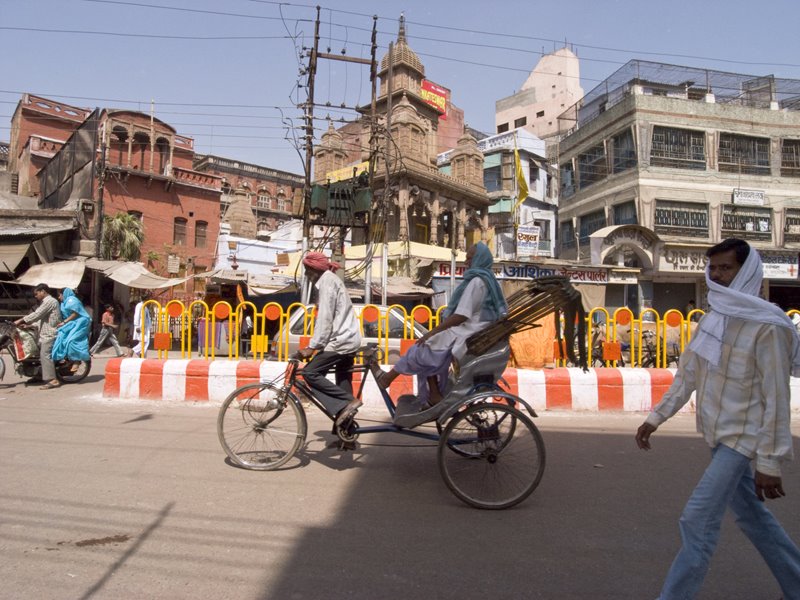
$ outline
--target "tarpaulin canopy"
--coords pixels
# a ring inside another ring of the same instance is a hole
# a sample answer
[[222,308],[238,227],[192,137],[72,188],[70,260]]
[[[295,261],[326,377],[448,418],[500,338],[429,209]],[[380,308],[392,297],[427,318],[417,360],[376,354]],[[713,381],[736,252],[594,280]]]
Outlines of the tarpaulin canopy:
[[87,267],[102,273],[107,277],[117,282],[132,288],[141,289],[162,289],[182,284],[194,276],[178,278],[164,278],[149,272],[141,263],[121,261],[106,261],[95,259],[89,259],[86,263]]
[[83,276],[85,269],[85,263],[80,261],[60,261],[49,263],[36,265],[32,267],[16,280],[17,284],[29,286],[35,286],[43,282],[52,288],[77,288]]
[[16,243],[0,244],[0,272],[13,273],[16,268],[27,253],[30,246],[30,242],[23,242],[21,243]]
[[248,293],[252,296],[260,296],[297,291],[297,287],[292,278],[281,276],[266,278],[257,278],[251,279],[248,283]]
[[241,283],[246,285],[249,296],[260,296],[273,294],[281,292],[295,291],[294,278],[282,275],[272,275],[251,273],[246,270],[217,269],[196,275],[196,277],[204,277],[214,283],[236,284]]

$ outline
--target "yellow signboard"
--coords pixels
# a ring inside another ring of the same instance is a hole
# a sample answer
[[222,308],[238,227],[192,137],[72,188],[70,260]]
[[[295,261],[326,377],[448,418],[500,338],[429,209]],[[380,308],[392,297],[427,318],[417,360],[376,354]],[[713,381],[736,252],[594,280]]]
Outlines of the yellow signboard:
[[423,80],[421,85],[420,94],[424,101],[438,110],[442,114],[442,118],[445,118],[446,114],[447,100],[447,90],[436,84],[427,80]]
[[349,179],[360,175],[368,171],[369,163],[365,161],[358,164],[346,167],[333,171],[327,172],[325,178],[327,181],[332,183]]

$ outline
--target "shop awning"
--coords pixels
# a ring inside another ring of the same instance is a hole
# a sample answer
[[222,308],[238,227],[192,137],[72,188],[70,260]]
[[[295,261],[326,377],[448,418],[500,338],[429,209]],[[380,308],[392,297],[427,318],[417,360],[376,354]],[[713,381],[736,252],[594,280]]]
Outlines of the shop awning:
[[61,261],[57,262],[35,265],[15,281],[20,285],[35,286],[43,282],[53,289],[68,287],[74,289],[78,287],[85,271],[85,263],[80,261]]
[[291,278],[279,276],[271,278],[263,278],[251,279],[248,283],[248,294],[251,296],[262,296],[280,293],[287,293],[297,291],[297,286]]
[[[434,294],[434,289],[416,284],[411,278],[407,277],[394,276],[388,279],[386,290],[388,296],[428,297]],[[373,291],[378,294],[382,291],[380,284],[373,284]]]
[[104,261],[96,259],[90,259],[85,263],[88,268],[101,272],[107,277],[117,282],[132,288],[141,289],[162,289],[180,285],[194,276],[179,278],[165,278],[149,272],[141,263],[121,261]]
[[30,242],[17,243],[0,244],[0,272],[13,274],[15,269],[26,255],[30,246]]

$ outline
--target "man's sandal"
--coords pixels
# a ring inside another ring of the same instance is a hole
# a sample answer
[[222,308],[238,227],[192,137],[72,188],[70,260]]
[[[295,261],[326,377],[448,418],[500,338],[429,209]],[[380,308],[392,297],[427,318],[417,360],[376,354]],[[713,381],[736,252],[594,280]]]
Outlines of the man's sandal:
[[361,407],[363,405],[363,401],[357,400],[354,402],[349,404],[338,413],[335,420],[335,424],[336,428],[340,428],[344,422],[353,417]]
[[45,390],[54,389],[59,387],[61,386],[60,382],[55,384],[51,382],[48,382],[47,384],[40,386],[39,390],[40,389]]

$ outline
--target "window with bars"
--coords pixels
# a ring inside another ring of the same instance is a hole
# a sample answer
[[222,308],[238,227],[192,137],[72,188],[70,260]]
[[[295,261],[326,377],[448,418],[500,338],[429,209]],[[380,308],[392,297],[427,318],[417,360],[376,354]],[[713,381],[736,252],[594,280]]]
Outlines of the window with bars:
[[709,234],[708,228],[709,214],[709,209],[707,204],[663,200],[657,199],[654,220],[654,232],[670,235],[680,235],[690,237],[696,237],[707,238]]
[[772,240],[772,212],[770,208],[743,206],[730,204],[723,205],[722,226],[723,237],[730,235],[746,239],[761,240]]
[[508,131],[509,129],[509,125],[508,123],[504,123],[497,126],[497,133],[503,133]]
[[800,177],[800,140],[782,139],[781,156],[781,176],[786,177]]
[[636,206],[634,201],[630,201],[613,206],[614,225],[628,224],[637,224]]
[[514,127],[517,128],[525,126],[527,123],[527,117],[522,117],[514,120]]
[[800,209],[786,209],[784,229],[784,242],[800,242]]
[[187,219],[183,218],[177,217],[174,219],[173,234],[173,245],[186,245]]
[[719,140],[719,171],[757,175],[770,175],[770,164],[769,139],[722,133]]
[[636,167],[637,163],[637,159],[632,130],[628,129],[612,138],[613,154],[613,158],[612,173],[618,173]]
[[589,236],[596,231],[606,226],[606,218],[604,209],[580,217],[579,240],[582,245],[589,243]]
[[197,221],[195,225],[195,247],[200,248],[206,248],[207,231],[208,223],[204,221]]
[[573,222],[571,221],[565,221],[560,223],[560,246],[565,249],[570,248],[574,248],[576,244]]
[[698,131],[658,126],[654,126],[650,156],[650,164],[655,166],[701,170],[706,170],[705,135],[704,131]]
[[270,200],[268,195],[260,194],[257,197],[257,208],[267,209],[271,208],[270,207]]
[[598,144],[586,152],[578,156],[579,181],[579,185],[581,189],[589,186],[605,178],[608,174],[607,169],[605,149],[604,144]]

